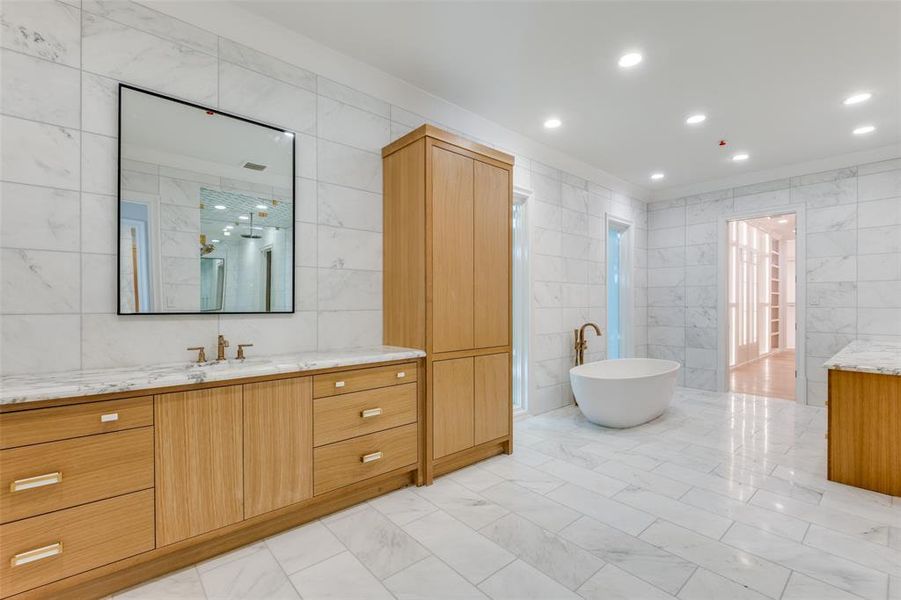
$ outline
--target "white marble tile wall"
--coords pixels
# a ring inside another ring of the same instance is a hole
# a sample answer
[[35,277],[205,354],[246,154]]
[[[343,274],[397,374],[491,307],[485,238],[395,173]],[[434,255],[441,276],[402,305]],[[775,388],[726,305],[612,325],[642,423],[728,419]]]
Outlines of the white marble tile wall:
[[[424,122],[418,115],[139,4],[120,1],[9,0],[0,7],[2,154],[0,337],[0,374],[134,365],[188,359],[187,346],[213,343],[218,332],[236,342],[253,342],[259,354],[371,345],[381,343],[381,147]],[[121,81],[297,130],[296,210],[297,228],[296,275],[297,312],[293,315],[257,316],[118,317],[115,313],[117,83]],[[639,249],[646,238],[643,204],[517,155],[515,182],[535,189],[533,270],[536,297],[540,288],[556,295],[547,306],[537,303],[532,327],[536,331],[533,407],[542,411],[569,401],[565,374],[571,329],[589,318],[604,323],[604,253],[599,224],[609,206],[636,223]],[[644,255],[639,250],[635,321],[638,352],[644,352]],[[55,338],[54,363],[48,367],[44,344]],[[592,357],[604,347],[593,342]]]
[[673,358],[684,364],[683,383],[691,388],[716,389],[717,349],[716,234],[720,217],[771,207],[804,206],[806,233],[806,267],[798,265],[799,277],[806,277],[806,348],[807,402],[822,406],[826,397],[826,373],[821,364],[854,338],[901,339],[901,159],[897,159],[708,193],[649,205],[648,296],[648,350],[650,357]]
[[[614,194],[610,190],[535,162],[519,161],[514,178],[516,183],[532,190],[528,215],[530,228],[532,294],[532,327],[529,411],[535,414],[572,403],[568,371],[573,363],[573,331],[587,321],[595,322],[606,332],[606,249],[605,218],[608,213],[634,223],[635,247],[635,304],[632,322],[637,356],[646,354],[646,281],[645,272],[647,212],[645,203]],[[606,339],[588,332],[589,346],[586,360],[602,360],[606,355]]]

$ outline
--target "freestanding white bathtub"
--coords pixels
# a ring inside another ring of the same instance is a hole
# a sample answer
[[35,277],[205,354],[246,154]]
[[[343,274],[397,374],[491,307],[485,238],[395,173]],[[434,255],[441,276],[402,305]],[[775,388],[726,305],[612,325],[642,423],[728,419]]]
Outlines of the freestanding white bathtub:
[[674,361],[644,358],[632,358],[599,361],[585,364],[569,370],[573,392],[583,415],[591,422],[605,427],[622,428],[633,427],[650,421],[663,413],[671,401],[680,364]]

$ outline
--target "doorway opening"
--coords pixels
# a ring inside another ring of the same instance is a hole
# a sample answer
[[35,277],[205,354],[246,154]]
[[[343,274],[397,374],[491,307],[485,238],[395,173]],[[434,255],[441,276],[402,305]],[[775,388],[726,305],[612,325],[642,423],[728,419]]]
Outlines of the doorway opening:
[[514,188],[512,214],[512,398],[514,415],[525,413],[528,408],[529,368],[530,302],[531,301],[529,262],[529,229],[527,206],[527,201],[532,193],[518,188]]
[[607,359],[627,358],[632,356],[630,329],[632,300],[630,279],[632,250],[631,223],[608,215],[607,220],[606,266],[607,306],[606,332],[607,350]]
[[796,271],[797,233],[795,212],[728,221],[727,287],[728,361],[730,391],[795,400],[797,372],[796,339]]

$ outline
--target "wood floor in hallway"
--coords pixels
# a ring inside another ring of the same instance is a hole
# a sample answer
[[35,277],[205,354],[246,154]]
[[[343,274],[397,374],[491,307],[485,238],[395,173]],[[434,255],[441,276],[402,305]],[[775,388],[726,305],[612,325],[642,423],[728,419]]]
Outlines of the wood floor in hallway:
[[795,400],[795,350],[784,350],[744,364],[732,369],[730,373],[730,391],[747,393],[764,396]]

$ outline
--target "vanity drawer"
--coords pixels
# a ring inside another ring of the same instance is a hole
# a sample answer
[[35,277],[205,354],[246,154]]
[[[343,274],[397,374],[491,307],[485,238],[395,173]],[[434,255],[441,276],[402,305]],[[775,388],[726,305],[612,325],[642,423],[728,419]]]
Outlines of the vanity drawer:
[[153,487],[154,473],[153,428],[144,428],[4,450],[0,451],[0,520],[5,523],[98,500]]
[[153,490],[146,490],[0,526],[0,589],[5,597],[153,549],[154,544]]
[[377,367],[317,375],[313,379],[313,397],[316,398],[350,393],[364,390],[398,385],[417,381],[417,363],[407,363],[399,365]]
[[319,446],[415,422],[417,418],[417,386],[415,382],[402,385],[350,393],[335,397],[318,398],[314,402],[314,445]]
[[314,496],[406,466],[414,465],[417,460],[417,425],[413,423],[392,429],[320,447],[314,449]]
[[31,410],[0,414],[0,448],[8,448],[148,426],[153,424],[153,396],[141,397]]

